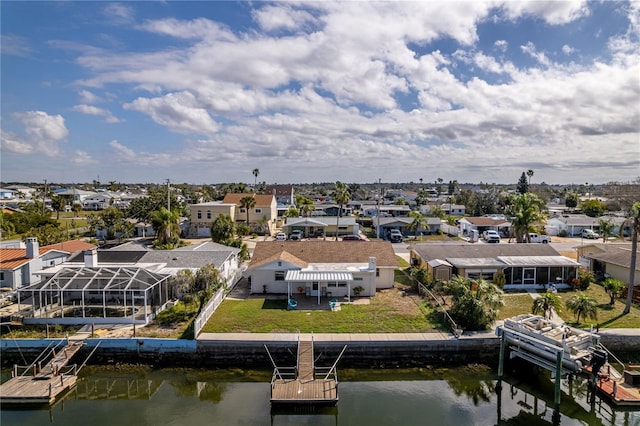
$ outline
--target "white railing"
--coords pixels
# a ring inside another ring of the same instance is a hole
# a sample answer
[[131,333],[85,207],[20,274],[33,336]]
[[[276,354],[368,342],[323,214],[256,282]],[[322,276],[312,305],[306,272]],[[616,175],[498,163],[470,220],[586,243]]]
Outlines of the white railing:
[[242,278],[245,267],[242,267],[237,269],[234,275],[227,280],[228,286],[221,287],[214,295],[205,306],[194,322],[194,338],[196,338],[204,326],[228,294],[238,282]]

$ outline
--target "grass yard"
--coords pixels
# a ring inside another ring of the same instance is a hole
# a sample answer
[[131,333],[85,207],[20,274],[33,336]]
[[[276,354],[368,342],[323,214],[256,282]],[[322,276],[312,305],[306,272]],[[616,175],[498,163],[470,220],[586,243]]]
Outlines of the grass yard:
[[527,293],[506,293],[504,296],[504,306],[499,311],[497,320],[503,320],[518,315],[527,313],[531,313],[533,302],[533,298]]
[[[598,320],[589,319],[585,321],[581,316],[581,323],[576,325],[573,313],[564,308],[561,316],[565,322],[578,327],[585,328],[599,324],[600,328],[640,328],[640,308],[636,305],[632,305],[630,313],[626,315],[622,315],[625,305],[625,300],[621,299],[616,300],[613,306],[609,305],[610,298],[601,285],[592,283],[587,290],[582,292],[598,301]],[[563,303],[570,299],[573,295],[580,292],[568,292],[566,293],[559,293],[562,299]]]
[[241,332],[264,333],[269,332],[336,333],[412,333],[433,331],[435,327],[427,319],[428,311],[418,298],[411,296],[403,296],[404,292],[395,288],[378,292],[369,305],[361,304],[342,305],[340,311],[287,311],[285,300],[254,299],[238,300],[225,300],[204,327],[203,332]]

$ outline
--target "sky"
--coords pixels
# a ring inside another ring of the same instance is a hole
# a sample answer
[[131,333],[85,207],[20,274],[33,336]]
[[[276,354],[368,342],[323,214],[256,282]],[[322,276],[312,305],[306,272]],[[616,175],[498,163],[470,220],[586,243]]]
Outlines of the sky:
[[160,183],[167,180],[178,183],[254,182],[253,169],[259,169],[258,181],[273,184],[342,181],[352,183],[437,181],[516,183],[524,170],[534,170],[530,183],[569,184],[627,182],[640,177],[640,1],[375,1],[197,2],[1,1],[1,138],[0,181],[12,182],[87,182]]

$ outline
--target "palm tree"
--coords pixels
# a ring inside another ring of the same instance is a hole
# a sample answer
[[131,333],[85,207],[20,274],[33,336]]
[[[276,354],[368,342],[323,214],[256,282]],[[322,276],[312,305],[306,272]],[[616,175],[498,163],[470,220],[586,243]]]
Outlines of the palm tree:
[[170,211],[164,207],[160,207],[158,210],[151,212],[150,217],[153,228],[156,230],[156,241],[161,245],[173,245],[178,242],[181,229],[178,223],[179,218],[179,214],[176,210]]
[[336,233],[336,241],[338,241],[339,229],[339,219],[342,213],[342,209],[343,205],[349,202],[351,195],[347,186],[347,185],[338,181],[335,188],[333,195],[334,201],[338,204],[339,208],[337,216]]
[[578,294],[580,295],[575,295],[570,299],[566,303],[566,307],[576,315],[576,323],[580,324],[580,318],[581,314],[585,318],[591,318],[597,321],[597,311],[598,309],[596,300],[583,293]]
[[242,198],[241,197],[240,204],[241,208],[245,209],[247,218],[246,220],[246,224],[249,225],[249,212],[251,208],[255,207],[256,203],[255,197],[255,193],[254,195],[249,195]]
[[[640,233],[640,202],[635,202],[632,207],[630,220],[632,220],[632,242],[630,266],[630,274],[627,292],[627,298],[625,307],[622,314],[628,314],[630,311],[633,299],[635,273],[637,258],[637,244],[638,236]],[[621,232],[624,227],[624,223],[621,227]]]
[[482,330],[487,328],[497,319],[498,311],[504,304],[502,291],[495,285],[481,279],[476,281],[456,275],[446,286],[446,292],[452,296],[452,307],[449,312],[459,326],[469,330]]
[[557,294],[547,290],[547,292],[533,300],[532,313],[535,314],[543,314],[545,318],[551,319],[553,315],[553,310],[558,314],[561,310],[562,305],[560,297]]
[[[413,220],[408,226],[409,229],[414,231],[414,236],[417,236],[417,232],[423,229],[429,230],[429,225],[428,227],[427,219],[421,212],[417,211],[411,211],[408,216],[413,218]],[[420,239],[422,242],[422,233]]]
[[615,301],[622,293],[626,285],[621,281],[617,279],[613,278],[608,278],[603,281],[603,287],[604,289],[610,297],[610,305],[614,305]]
[[529,188],[531,183],[531,178],[534,174],[534,171],[531,169],[529,169],[526,174],[527,174],[528,178],[528,182]]
[[608,219],[600,219],[598,220],[599,226],[599,228],[602,233],[603,244],[607,242],[609,236],[613,230],[614,229],[614,225],[612,221]]
[[518,242],[530,242],[529,231],[535,231],[534,224],[545,220],[545,215],[542,211],[545,202],[533,193],[524,193],[514,197],[511,207],[512,213],[514,218],[512,222],[516,237]]
[[58,195],[52,195],[51,198],[51,205],[54,210],[56,213],[56,220],[60,219],[59,213],[64,210],[66,206],[66,202],[63,197],[61,197]]
[[258,168],[254,168],[252,172],[252,173],[254,176],[254,192],[257,185],[257,178],[260,172]]

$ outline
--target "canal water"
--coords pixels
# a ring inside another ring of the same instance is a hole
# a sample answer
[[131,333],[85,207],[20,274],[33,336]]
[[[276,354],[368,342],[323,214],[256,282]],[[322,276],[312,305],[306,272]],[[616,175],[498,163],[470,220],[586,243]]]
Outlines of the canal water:
[[512,373],[502,381],[502,390],[496,393],[497,379],[495,371],[487,367],[475,365],[449,369],[440,368],[401,370],[339,370],[339,402],[337,407],[314,410],[272,410],[269,403],[271,371],[175,369],[152,369],[148,367],[85,367],[76,388],[53,407],[44,409],[8,409],[2,406],[0,421],[1,426],[61,425],[68,426],[133,425],[137,426],[154,425],[169,426],[230,425],[403,425],[465,426],[470,425],[613,425],[640,426],[640,411],[615,410],[598,398],[590,404],[585,380],[562,381],[562,401],[559,416],[554,416],[553,404],[554,384],[546,371],[532,371],[530,365]]

